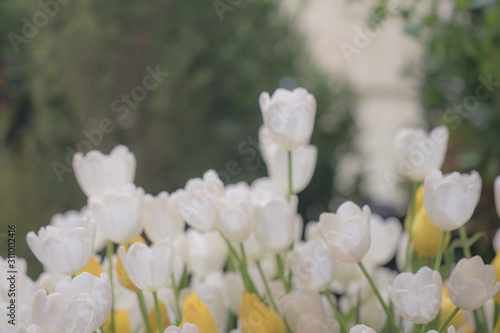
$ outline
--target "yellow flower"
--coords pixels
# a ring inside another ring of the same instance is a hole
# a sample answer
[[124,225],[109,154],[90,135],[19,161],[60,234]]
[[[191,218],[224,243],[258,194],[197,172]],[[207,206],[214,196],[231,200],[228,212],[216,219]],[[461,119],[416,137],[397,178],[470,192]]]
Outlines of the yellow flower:
[[[128,310],[115,310],[115,332],[124,333],[133,333],[133,332],[130,326],[130,315]],[[110,315],[104,324],[102,328],[102,331],[106,333],[107,332],[111,332],[110,323],[111,325],[111,315]]]
[[[420,211],[420,210],[423,206],[423,185],[424,184],[420,185],[416,192],[415,197],[415,205],[413,209],[414,214],[412,215],[416,217],[416,213]],[[409,229],[410,220],[410,216],[411,216],[408,211],[404,224],[405,230]]]
[[105,272],[104,271],[100,263],[95,257],[96,256],[92,256],[86,266],[76,273],[76,276],[80,275],[81,273],[86,272],[91,274],[99,278],[101,273]]
[[242,333],[287,333],[287,328],[284,321],[277,312],[263,304],[257,295],[244,292],[243,295],[243,301],[238,313],[238,317],[241,322],[241,329]]
[[[442,235],[442,230],[435,226],[430,220],[426,213],[425,209],[422,205],[414,218],[412,233],[412,241],[414,245],[415,252],[421,256],[428,257],[436,257],[439,247]],[[451,234],[448,232],[444,249],[445,251],[451,240]]]
[[[136,293],[140,290],[133,284],[133,283],[130,279],[120,259],[120,257],[117,250],[116,257],[116,270],[119,281],[121,285],[130,290]],[[138,242],[145,244],[146,244],[146,242],[141,236],[137,236],[131,243],[132,244]],[[124,246],[125,250],[129,250],[127,244],[122,244],[120,245]]]
[[[440,318],[440,325],[444,322],[454,310],[455,306],[450,299],[447,285],[443,284],[443,296],[441,305]],[[451,321],[448,325],[447,328],[452,325],[458,329],[464,325],[468,325],[466,322],[466,318],[463,310],[460,310]]]
[[208,308],[199,298],[196,292],[194,290],[191,295],[186,297],[184,301],[183,316],[183,321],[180,327],[185,323],[189,323],[194,324],[198,327],[200,333],[217,333],[219,332],[214,320]]
[[[495,268],[496,270],[496,277],[495,282],[500,281],[500,251],[499,251],[491,263]],[[497,304],[500,304],[500,293],[497,293],[493,298]],[[499,333],[500,331],[500,325],[496,325],[498,326]]]
[[[163,302],[159,301],[160,316],[161,318],[162,327],[161,332],[169,326],[171,326],[171,324],[169,320],[167,310]],[[148,319],[150,326],[152,332],[158,332],[156,310],[154,307],[151,310],[148,315]],[[146,329],[143,331],[146,332]],[[116,331],[119,332],[121,331]]]

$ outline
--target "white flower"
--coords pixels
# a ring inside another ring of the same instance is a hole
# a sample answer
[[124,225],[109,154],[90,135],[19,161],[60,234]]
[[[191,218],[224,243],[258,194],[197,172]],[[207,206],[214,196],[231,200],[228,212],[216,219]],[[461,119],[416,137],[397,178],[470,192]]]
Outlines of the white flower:
[[170,196],[173,202],[177,207],[188,225],[200,231],[211,231],[215,229],[217,220],[217,215],[216,202],[224,193],[224,186],[217,173],[213,170],[209,170],[203,174],[203,178],[191,178],[186,184],[184,189],[179,189]]
[[402,227],[400,221],[396,218],[389,218],[385,220],[377,214],[372,214],[370,221],[371,226],[370,231],[371,236],[370,247],[366,255],[363,259],[363,263],[368,266],[374,266],[383,265],[390,261],[395,256],[397,248],[402,232]]
[[46,290],[41,289],[36,293],[33,303],[33,328],[28,329],[29,332],[78,333],[89,333],[95,331],[101,326],[108,315],[111,307],[111,289],[107,275],[103,273],[100,279],[96,278],[94,280],[84,275],[76,283],[67,285],[57,285],[56,289],[62,288],[64,293],[56,292],[47,296]]
[[135,175],[136,165],[136,160],[134,154],[130,152],[126,146],[118,145],[111,151],[108,156],[96,150],[92,150],[84,156],[82,153],[76,153],[73,157],[73,166],[75,173],[76,179],[82,190],[88,197],[93,196],[101,196],[108,190],[119,190],[125,185],[133,183]]
[[225,195],[219,199],[217,203],[219,218],[219,228],[226,238],[233,243],[240,243],[245,241],[251,234],[253,227],[253,216],[251,200],[248,187],[242,184],[228,186],[225,190]]
[[276,144],[287,151],[292,151],[309,142],[313,131],[316,109],[316,101],[313,95],[309,94],[306,89],[300,88],[290,91],[280,88],[275,91],[271,98],[267,92],[264,92],[260,95],[259,102],[265,126],[269,129]]
[[182,330],[179,328],[175,326],[171,326],[167,327],[163,333],[199,333],[198,327],[194,324],[188,323],[184,323],[182,326]]
[[375,333],[377,332],[373,329],[367,326],[363,325],[356,325],[350,329],[349,333]]
[[282,197],[277,197],[265,203],[254,205],[254,230],[255,236],[260,246],[264,249],[274,254],[280,253],[291,245],[294,239],[295,231],[294,221],[296,213],[298,200],[296,196],[292,196],[289,203]]
[[119,191],[113,190],[108,191],[101,197],[90,197],[88,200],[88,205],[91,212],[92,216],[96,221],[106,238],[111,240],[115,243],[128,243],[142,233],[142,226],[140,216],[144,192],[142,188],[137,188],[133,185],[127,185]]
[[141,243],[135,243],[126,251],[124,247],[120,246],[118,253],[125,269],[132,282],[140,289],[146,291],[155,292],[167,284],[171,277],[174,255],[173,253],[174,249],[170,240],[161,240],[150,247]]
[[461,175],[457,172],[454,172],[449,175],[445,176],[438,170],[434,170],[431,174],[426,177],[424,183],[424,194],[423,199],[426,212],[432,223],[442,230],[447,231],[451,231],[457,229],[466,223],[470,219],[479,200],[481,185],[481,179],[477,173],[473,171],[470,176],[466,175]]
[[332,255],[325,247],[325,246],[315,241],[310,241],[298,246],[290,252],[287,259],[289,267],[292,269],[294,279],[307,290],[323,291],[327,289],[335,277],[336,273],[336,262]]
[[[456,333],[456,330],[454,326],[453,325],[449,327],[448,328],[447,333]],[[426,333],[437,333],[439,332],[435,330],[431,330]]]
[[74,275],[86,265],[92,256],[96,231],[96,225],[94,221],[88,218],[84,218],[80,223],[80,225],[72,228],[60,228],[49,225],[40,229],[37,235],[32,231],[27,234],[27,243],[31,250],[40,262],[58,273],[68,275]]
[[492,297],[500,291],[500,282],[495,282],[496,271],[494,266],[485,264],[480,256],[475,256],[470,259],[461,259],[453,271],[449,279],[448,284],[450,299],[458,308],[465,310],[475,310],[482,306]]
[[169,238],[174,241],[184,231],[185,225],[184,221],[180,213],[173,203],[167,192],[161,192],[155,197],[149,194],[146,194],[143,201],[142,212],[142,223],[144,226],[145,232],[149,239],[154,242]]
[[[287,193],[289,186],[289,172],[288,152],[277,145],[273,142],[267,128],[261,127],[259,134],[260,147],[263,158],[266,164],[269,176],[273,181],[277,188],[284,193]],[[311,180],[315,170],[318,150],[316,146],[312,145],[304,145],[299,147],[291,153],[292,167],[292,189],[293,193],[298,193],[305,189]]]
[[362,210],[352,202],[348,201],[340,206],[336,213],[322,213],[320,216],[319,227],[324,238],[326,244],[333,253],[337,260],[347,263],[356,263],[362,260],[370,247],[370,221],[371,211],[368,206],[364,206]]
[[442,279],[440,273],[432,270],[425,265],[414,274],[405,272],[398,275],[395,280],[392,286],[388,286],[388,292],[397,312],[404,318],[414,323],[421,324],[426,324],[430,322],[436,317],[440,310],[442,298]]
[[[292,332],[298,332],[300,322],[302,321],[303,317],[307,317],[307,319],[320,318],[326,321],[326,315],[322,303],[321,297],[319,293],[314,291],[304,291],[297,291],[286,295],[284,301],[284,312],[286,320]],[[314,330],[309,330],[312,332],[317,332]]]
[[323,317],[312,314],[301,315],[296,333],[308,333],[312,332],[317,333],[340,333],[340,326],[336,320],[332,319],[327,319]]
[[500,176],[497,176],[494,182],[494,191],[495,205],[497,212],[497,213],[500,217]]
[[445,126],[438,126],[427,135],[423,130],[419,130],[404,128],[398,131],[395,137],[394,145],[398,161],[398,172],[402,175],[407,177],[415,181],[422,181],[432,170],[441,168],[444,161],[447,148],[449,132]]
[[94,305],[93,310],[95,311],[94,316],[95,322],[91,332],[95,331],[102,326],[108,317],[111,310],[112,302],[111,284],[108,275],[105,273],[101,273],[100,278],[98,278],[89,273],[83,272],[83,273],[74,278],[71,282],[64,281],[57,284],[55,288],[55,293],[60,293],[71,299],[71,298],[80,299],[86,299]]
[[221,270],[226,263],[228,255],[228,249],[226,244],[219,233],[214,231],[215,232],[202,233],[194,229],[188,229],[183,245],[184,249],[182,255],[185,256],[185,260],[188,270],[194,274],[197,278],[201,279],[214,272]]

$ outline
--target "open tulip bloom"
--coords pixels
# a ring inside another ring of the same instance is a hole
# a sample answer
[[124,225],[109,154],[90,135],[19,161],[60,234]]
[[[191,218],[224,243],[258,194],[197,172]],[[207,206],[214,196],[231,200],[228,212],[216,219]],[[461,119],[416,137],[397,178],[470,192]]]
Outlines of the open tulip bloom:
[[[257,179],[251,183],[224,184],[214,170],[209,170],[200,177],[187,180],[185,187],[171,193],[148,194],[135,184],[136,159],[126,146],[118,145],[108,155],[97,151],[75,154],[73,161],[76,179],[87,199],[88,207],[55,215],[49,225],[27,235],[27,242],[34,255],[44,266],[45,271],[35,282],[27,276],[25,261],[17,257],[16,328],[4,320],[0,321],[0,332],[45,333],[318,333],[480,332],[500,332],[500,252],[489,266],[471,251],[471,241],[464,226],[472,217],[481,195],[482,179],[478,173],[444,175],[439,171],[445,158],[449,132],[442,125],[428,133],[422,130],[404,129],[396,134],[395,145],[399,172],[414,182],[404,229],[399,218],[372,214],[370,207],[347,201],[338,205],[335,212],[322,212],[318,220],[305,223],[297,211],[299,194],[313,178],[319,149],[310,143],[316,115],[316,99],[304,88],[292,90],[278,89],[273,94],[261,93],[259,103],[264,123],[259,132],[259,146],[270,176]],[[0,281],[0,305],[9,311],[8,295],[12,282],[8,278]],[[496,207],[500,216],[500,175],[493,184]],[[0,269],[7,272],[13,258],[0,259]],[[500,250],[500,230],[492,243],[496,251]],[[457,229],[461,240],[454,242],[451,232]],[[463,258],[453,259],[454,252],[463,254]],[[390,266],[396,257],[397,269]]]

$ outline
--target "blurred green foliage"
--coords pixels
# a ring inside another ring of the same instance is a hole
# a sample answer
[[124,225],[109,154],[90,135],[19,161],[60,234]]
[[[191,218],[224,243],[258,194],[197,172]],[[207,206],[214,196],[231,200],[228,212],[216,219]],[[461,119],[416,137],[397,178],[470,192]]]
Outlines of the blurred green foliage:
[[[301,196],[301,212],[313,204],[325,208],[333,195],[333,170],[343,153],[349,151],[354,127],[350,113],[354,106],[354,95],[342,79],[332,81],[319,72],[306,51],[303,39],[297,31],[294,18],[286,17],[275,1],[244,1],[219,15],[211,1],[74,1],[64,0],[54,15],[29,38],[22,31],[31,23],[42,22],[40,1],[0,1],[0,33],[1,90],[0,111],[0,171],[1,233],[9,223],[18,225],[18,256],[28,258],[32,277],[41,270],[25,244],[25,234],[47,224],[53,214],[83,207],[87,200],[77,185],[70,167],[72,153],[79,150],[97,149],[107,153],[118,143],[127,144],[136,155],[138,162],[136,183],[153,195],[165,189],[170,192],[183,187],[188,178],[200,176],[210,167],[218,171],[225,182],[250,181],[265,174],[265,168],[255,145],[258,129],[262,121],[257,101],[261,91],[272,92],[281,85],[292,89],[296,84],[305,87],[316,96],[318,104],[317,126],[311,142],[319,146],[318,166],[311,185]],[[156,68],[169,74],[153,89],[141,90],[145,76]],[[127,102],[122,98],[145,91],[148,96]],[[97,134],[104,118],[108,131]],[[0,254],[5,255],[6,247],[0,250]]]
[[403,19],[405,32],[416,39],[423,47],[423,55],[414,63],[408,66],[406,73],[420,81],[420,100],[425,117],[430,127],[445,123],[450,131],[450,142],[444,170],[449,172],[453,171],[468,172],[474,169],[480,173],[483,179],[483,189],[480,203],[471,223],[466,224],[470,234],[484,230],[490,236],[487,241],[478,243],[478,250],[485,255],[487,260],[492,258],[491,243],[494,232],[500,225],[494,206],[493,187],[494,178],[500,174],[500,93],[500,8],[498,0],[439,0],[425,1],[411,0],[406,2],[381,0],[371,13],[369,22],[382,22],[389,17],[396,15]]

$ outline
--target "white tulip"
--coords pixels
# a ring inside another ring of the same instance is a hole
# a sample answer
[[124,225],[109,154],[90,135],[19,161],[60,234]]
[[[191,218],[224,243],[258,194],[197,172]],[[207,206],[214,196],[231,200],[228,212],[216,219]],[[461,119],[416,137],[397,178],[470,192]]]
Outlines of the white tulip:
[[292,332],[297,332],[300,321],[302,316],[310,315],[320,317],[326,319],[326,315],[322,303],[321,296],[318,292],[302,290],[303,291],[296,291],[286,295],[284,299],[284,312],[286,320]]
[[486,302],[500,291],[500,282],[495,282],[496,272],[495,267],[491,265],[485,265],[480,256],[475,256],[470,259],[465,258],[460,260],[449,278],[448,285],[450,300],[459,308],[465,310],[474,310],[484,305]]
[[228,255],[228,250],[227,245],[219,233],[220,232],[214,232],[202,233],[194,229],[188,229],[186,236],[184,247],[185,249],[183,253],[188,270],[194,274],[197,278],[202,279],[212,273],[221,270],[226,263]]
[[385,220],[377,214],[371,214],[370,224],[371,244],[366,256],[362,259],[364,264],[369,267],[383,265],[390,261],[395,255],[402,232],[402,226],[400,222],[397,218],[389,218]]
[[[263,158],[266,164],[269,176],[273,181],[278,189],[284,193],[287,193],[289,186],[289,169],[288,152],[277,145],[273,142],[267,128],[261,127],[259,134],[260,147]],[[305,145],[299,147],[291,153],[292,167],[292,189],[293,193],[298,193],[305,189],[311,180],[315,170],[318,150],[316,146],[312,145]]]
[[438,170],[434,170],[431,174],[426,177],[424,183],[424,194],[423,199],[426,212],[432,223],[442,230],[447,231],[451,231],[459,228],[463,225],[470,219],[479,200],[481,185],[481,179],[477,173],[473,171],[470,176],[466,175],[461,175],[455,172],[445,176]]
[[149,239],[154,242],[169,238],[174,241],[184,231],[185,225],[183,218],[177,208],[172,202],[168,193],[164,191],[160,193],[155,197],[149,194],[146,194],[143,200],[142,212],[141,217],[145,232]]
[[260,95],[259,102],[265,126],[269,129],[276,144],[287,151],[292,151],[309,142],[313,131],[316,109],[316,101],[313,95],[309,94],[306,89],[300,88],[290,91],[279,88],[274,93],[271,98],[268,92],[264,92]]
[[193,178],[187,181],[184,189],[179,189],[170,196],[173,202],[177,207],[188,225],[200,231],[211,231],[215,229],[217,221],[217,213],[216,202],[224,193],[224,186],[217,173],[213,170],[209,170],[203,174],[203,178]]
[[274,254],[280,253],[289,247],[293,241],[295,233],[294,220],[296,215],[298,199],[293,195],[288,203],[284,197],[277,197],[263,204],[255,204],[254,210],[255,236],[258,242],[263,249]]
[[[449,327],[448,328],[447,333],[456,333],[456,330],[454,326],[453,325]],[[437,333],[439,332],[435,330],[431,330],[426,333]]]
[[368,206],[364,206],[362,210],[352,202],[349,201],[342,204],[338,209],[336,213],[322,213],[320,216],[319,227],[323,235],[326,244],[333,253],[337,260],[347,263],[356,263],[361,261],[370,247],[370,221],[371,211]]
[[498,216],[500,217],[500,176],[498,176],[495,178],[494,185],[494,191],[495,205]]
[[238,184],[236,185],[228,186],[225,190],[224,196],[219,199],[217,203],[218,208],[219,220],[218,225],[220,230],[228,240],[234,243],[242,243],[249,237],[252,232],[253,226],[253,216],[251,200],[248,187],[243,185]]
[[444,161],[447,148],[449,134],[448,129],[444,126],[438,126],[427,135],[423,130],[419,130],[404,128],[398,131],[395,137],[394,145],[398,161],[398,173],[415,181],[422,181],[432,170],[441,168]]
[[163,333],[199,333],[198,327],[194,324],[189,323],[185,323],[182,325],[182,329],[179,328],[175,326],[171,326],[167,327]]
[[290,252],[287,259],[289,266],[293,272],[293,276],[298,283],[306,289],[318,291],[325,291],[329,286],[335,277],[336,273],[336,262],[332,254],[327,250],[325,246],[315,241],[310,241],[296,247],[293,251]]
[[80,226],[59,228],[49,225],[40,229],[37,235],[32,231],[27,234],[27,243],[31,250],[40,262],[58,273],[68,275],[74,275],[88,263],[93,253],[94,242],[96,231],[96,223],[91,219],[85,218],[80,221]]
[[152,292],[155,292],[167,284],[171,277],[174,256],[173,252],[174,248],[170,240],[161,240],[150,247],[141,243],[135,243],[126,251],[124,247],[120,246],[118,251],[120,258],[127,273],[131,280],[139,289]]
[[136,160],[134,154],[129,151],[128,147],[121,145],[117,145],[108,156],[96,150],[92,150],[84,156],[82,153],[76,153],[73,157],[73,166],[75,173],[76,179],[82,190],[88,197],[93,196],[101,196],[108,190],[119,190],[125,185],[133,183],[135,175],[136,165]]
[[375,333],[377,332],[373,329],[367,326],[363,325],[356,325],[350,329],[349,333]]
[[414,274],[405,272],[398,275],[395,280],[392,286],[387,287],[388,292],[397,312],[404,318],[414,323],[421,324],[426,324],[430,322],[436,317],[440,310],[442,299],[442,279],[440,273],[432,270],[425,265]]
[[313,314],[301,315],[296,333],[308,333],[312,332],[317,333],[340,333],[340,326],[336,320],[332,319],[328,319]]
[[101,197],[90,197],[88,200],[88,205],[91,212],[92,216],[96,221],[100,229],[107,238],[115,243],[120,243],[124,244],[128,243],[141,234],[142,230],[142,226],[140,217],[144,192],[142,188],[137,188],[133,185],[127,185],[119,191],[112,190],[108,191]]
[[95,321],[91,332],[95,331],[102,326],[108,317],[111,310],[112,302],[111,284],[108,275],[102,272],[99,279],[91,274],[84,272],[76,277],[70,282],[60,282],[55,287],[55,292],[62,294],[69,298],[86,299],[94,305],[94,315]]

